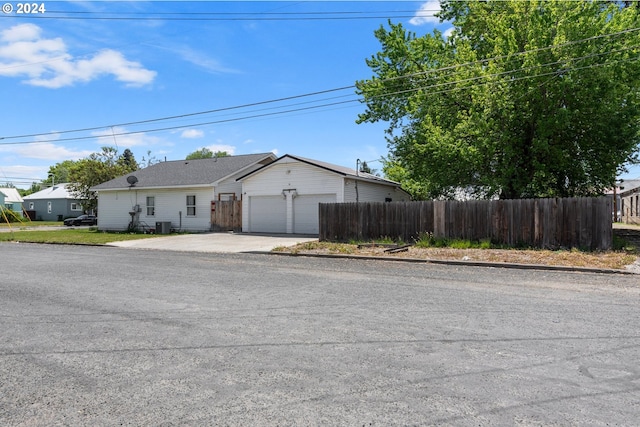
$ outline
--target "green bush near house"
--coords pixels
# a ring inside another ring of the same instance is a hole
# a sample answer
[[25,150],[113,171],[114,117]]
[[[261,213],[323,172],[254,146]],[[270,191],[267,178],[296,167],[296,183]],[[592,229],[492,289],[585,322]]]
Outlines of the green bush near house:
[[27,220],[21,216],[22,215],[10,209],[5,209],[7,208],[0,207],[0,223],[23,223]]

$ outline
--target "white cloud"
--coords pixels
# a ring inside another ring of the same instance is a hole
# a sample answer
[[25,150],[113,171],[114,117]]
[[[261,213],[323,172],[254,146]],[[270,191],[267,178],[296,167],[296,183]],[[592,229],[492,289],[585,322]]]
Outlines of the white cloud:
[[240,71],[224,66],[220,61],[210,56],[209,54],[198,51],[186,45],[173,45],[166,44],[164,45],[148,44],[147,45],[170,52],[182,58],[183,60],[203,69],[208,72],[217,74],[224,73],[238,74]]
[[238,73],[238,71],[224,66],[217,60],[201,52],[196,51],[190,48],[184,48],[179,52],[183,59],[193,64],[210,72],[215,73]]
[[71,150],[61,145],[57,145],[50,142],[43,142],[41,143],[29,144],[15,148],[13,152],[23,157],[36,159],[56,161],[69,160],[77,160],[86,157],[95,151],[91,150]]
[[204,136],[204,132],[202,130],[194,129],[186,129],[188,130],[184,130],[181,134],[181,138],[192,139],[198,138],[202,138]]
[[78,82],[88,82],[105,75],[110,75],[129,86],[140,86],[151,83],[154,79],[157,73],[145,68],[138,62],[127,60],[120,52],[110,49],[103,50],[90,57],[77,59],[68,53],[66,43],[60,38],[47,39],[42,37],[42,29],[35,24],[20,24],[4,30],[0,33],[0,76],[25,78],[24,82],[31,85],[52,88],[58,88],[72,85]]
[[98,137],[98,144],[101,146],[115,146],[120,149],[122,148],[126,148],[155,145],[161,142],[159,138],[147,135],[143,132],[131,133],[126,129],[121,127],[115,127],[99,131],[93,132],[92,135]]
[[452,35],[455,28],[456,27],[450,27],[443,32],[443,36],[445,39],[449,39]]
[[215,152],[222,151],[226,152],[230,155],[232,155],[235,153],[236,147],[230,145],[222,144],[214,144],[206,147],[204,147],[208,149],[215,153]]
[[409,23],[417,26],[427,24],[436,24],[440,23],[440,19],[434,16],[438,11],[439,13],[441,9],[439,0],[429,0],[421,5],[415,16],[409,20]]
[[4,40],[8,42],[14,42],[23,40],[36,39],[40,37],[41,29],[37,26],[33,24],[23,24],[21,25],[17,25],[8,29],[3,30],[0,34],[0,39]]
[[275,155],[278,156],[278,154],[279,150],[275,148],[270,151]]
[[1,171],[2,175],[0,176],[3,181],[12,181],[9,179],[4,178],[8,176],[13,176],[23,178],[30,178],[37,181],[43,174],[46,176],[48,170],[48,166],[44,167],[40,166],[13,165],[11,166],[6,166],[2,167]]

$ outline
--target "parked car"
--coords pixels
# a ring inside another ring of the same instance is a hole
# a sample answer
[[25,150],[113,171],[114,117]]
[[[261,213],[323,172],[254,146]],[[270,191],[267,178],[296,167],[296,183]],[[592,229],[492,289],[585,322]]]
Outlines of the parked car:
[[64,220],[64,225],[67,226],[90,225],[97,225],[97,217],[93,215],[80,215],[79,217],[73,218],[68,218]]

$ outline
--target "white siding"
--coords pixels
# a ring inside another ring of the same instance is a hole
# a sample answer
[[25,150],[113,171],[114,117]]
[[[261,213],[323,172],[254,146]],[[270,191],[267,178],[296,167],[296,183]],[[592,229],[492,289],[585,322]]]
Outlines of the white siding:
[[243,170],[217,183],[216,188],[215,196],[215,200],[218,200],[218,195],[222,193],[234,193],[239,201],[242,197],[242,183],[237,180],[238,178],[247,174],[263,166],[262,164],[256,164],[243,169]]
[[220,182],[216,189],[215,200],[218,200],[218,195],[222,193],[234,193],[239,201],[241,197],[242,187],[242,183],[235,181],[235,178],[226,180]]
[[356,200],[360,202],[384,202],[388,197],[393,201],[409,201],[410,199],[407,193],[398,189],[393,186],[379,183],[374,183],[358,180],[357,183],[357,197],[356,194],[356,183],[354,179],[347,178],[345,188],[345,202],[356,202]]
[[[339,173],[331,171],[287,157],[281,159],[253,175],[243,180],[243,232],[257,231],[252,223],[253,219],[263,215],[266,219],[259,226],[262,232],[282,232],[283,226],[286,232],[304,234],[318,234],[318,204],[336,202],[356,202],[356,181],[352,178],[346,178]],[[359,202],[384,202],[388,197],[393,201],[409,200],[408,195],[400,190],[396,190],[395,186],[358,180],[357,185]],[[277,209],[284,209],[285,220],[284,227],[281,221],[282,212],[278,211],[279,223],[272,217],[274,208],[259,204],[249,203],[249,199],[262,196],[278,197],[280,202]],[[272,230],[267,229],[269,221],[274,225]],[[286,199],[283,194],[283,190],[288,194]]]
[[[133,210],[135,205],[139,205],[140,209],[138,220],[141,225],[151,228],[155,228],[155,223],[159,221],[170,221],[173,228],[185,231],[209,231],[211,227],[211,219],[210,204],[213,199],[213,188],[173,189],[136,189],[116,191],[99,191],[98,208],[98,228],[102,230],[126,230],[131,220],[129,212]],[[196,216],[187,216],[186,195],[196,195]],[[155,215],[148,217],[146,207],[146,199],[149,195],[155,198]]]
[[98,192],[98,228],[101,230],[112,230],[117,231],[126,230],[131,219],[129,212],[136,203],[134,191],[122,191]]
[[[342,176],[292,159],[285,158],[250,177],[243,180],[243,231],[248,232],[252,231],[250,223],[250,214],[253,208],[249,205],[249,198],[256,196],[280,196],[286,212],[286,202],[282,195],[282,191],[295,189],[297,195],[294,199],[294,206],[298,197],[321,194],[326,195],[331,195],[332,201],[336,202],[341,201],[344,195],[343,181]],[[295,219],[295,211],[293,214]]]

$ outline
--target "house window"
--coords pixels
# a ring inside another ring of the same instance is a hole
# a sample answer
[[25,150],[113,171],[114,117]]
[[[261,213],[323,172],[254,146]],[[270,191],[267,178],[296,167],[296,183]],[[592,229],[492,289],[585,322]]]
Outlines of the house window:
[[50,213],[52,212],[52,202],[48,201],[50,202],[47,202],[47,212]]
[[29,210],[34,210],[34,202],[30,202],[29,205]]
[[147,197],[146,198],[146,215],[149,216],[155,216],[155,197],[153,196],[149,196]]
[[187,216],[195,216],[196,214],[196,196],[194,195],[187,195],[186,198],[186,202]]
[[81,204],[76,202],[72,202],[70,207],[72,211],[81,211],[82,209]]

